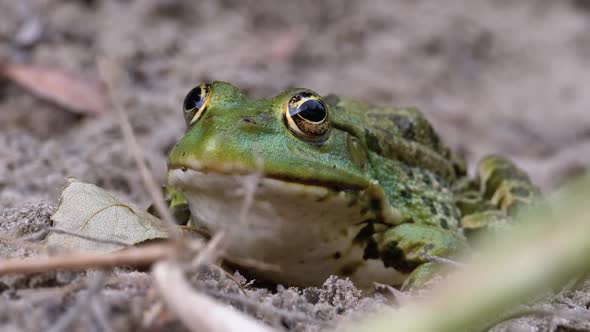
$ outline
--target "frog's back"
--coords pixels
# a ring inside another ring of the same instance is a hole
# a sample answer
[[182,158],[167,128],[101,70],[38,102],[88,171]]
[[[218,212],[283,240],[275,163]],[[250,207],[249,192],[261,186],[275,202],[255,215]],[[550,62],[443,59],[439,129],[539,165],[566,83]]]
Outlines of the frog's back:
[[453,161],[450,150],[441,140],[425,116],[417,108],[399,108],[374,106],[343,97],[329,96],[325,100],[333,109],[331,114],[334,127],[344,130],[355,136],[366,146],[373,170],[373,175],[386,192],[391,206],[399,210],[404,218],[404,222],[415,222],[455,229],[459,227],[460,212],[455,205],[451,188],[461,170]]
[[331,114],[335,126],[351,133],[365,143],[369,150],[386,158],[399,160],[410,166],[414,166],[429,169],[451,182],[455,180],[458,174],[464,171],[454,162],[450,150],[442,141],[422,112],[415,108],[403,108],[376,106],[363,103],[352,99],[330,95],[326,97],[326,101],[334,110]]

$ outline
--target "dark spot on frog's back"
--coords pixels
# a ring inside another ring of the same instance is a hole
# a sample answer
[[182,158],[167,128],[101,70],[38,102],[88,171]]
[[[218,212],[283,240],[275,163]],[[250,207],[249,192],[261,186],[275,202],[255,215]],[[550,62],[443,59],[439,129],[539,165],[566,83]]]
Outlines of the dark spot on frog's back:
[[436,215],[437,214],[437,210],[434,202],[430,199],[426,197],[421,197],[421,199],[424,205],[425,206],[429,208],[430,212],[432,215]]
[[435,204],[433,204],[429,206],[430,211],[432,215],[437,215],[438,213],[438,212],[435,206],[433,205]]
[[439,150],[441,149],[441,142],[440,137],[434,130],[431,126],[428,126],[428,134],[431,140],[432,146],[433,146]]
[[379,144],[379,140],[377,136],[372,132],[366,129],[365,130],[365,136],[368,148],[373,151],[379,154],[383,153],[382,152],[381,146]]
[[428,174],[423,174],[423,175],[422,179],[425,185],[430,188],[434,185],[433,184],[431,176]]
[[441,205],[443,214],[447,217],[452,217],[452,215],[451,210],[448,205],[444,204]]
[[404,188],[400,191],[400,195],[404,200],[408,201],[412,199],[412,194],[409,189],[405,188]]
[[414,124],[411,119],[397,114],[391,114],[387,117],[393,122],[400,132],[401,136],[409,140],[414,140],[416,135],[415,133]]

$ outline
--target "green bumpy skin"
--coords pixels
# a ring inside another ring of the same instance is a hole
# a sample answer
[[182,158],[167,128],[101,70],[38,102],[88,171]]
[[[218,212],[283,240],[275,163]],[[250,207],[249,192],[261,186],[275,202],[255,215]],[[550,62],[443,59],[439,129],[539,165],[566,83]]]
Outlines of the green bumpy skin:
[[[475,178],[467,178],[464,162],[450,151],[421,112],[414,108],[380,107],[333,95],[322,98],[306,89],[290,89],[271,99],[252,100],[227,82],[214,82],[207,86],[208,99],[198,119],[190,118],[185,136],[177,143],[169,157],[169,171],[191,169],[207,174],[246,174],[262,169],[265,178],[317,188],[326,188],[332,192],[355,196],[354,204],[362,204],[362,213],[369,211],[353,240],[364,248],[363,259],[381,260],[386,268],[393,268],[409,277],[409,284],[420,284],[432,276],[433,266],[428,256],[450,257],[468,247],[468,237],[510,223],[514,215],[522,208],[534,202],[539,193],[526,174],[511,162],[499,156],[489,156],[480,161]],[[328,129],[321,137],[305,136],[293,129],[287,115],[293,102],[293,96],[302,94],[304,98],[317,98],[327,108],[327,123],[309,122],[304,124],[313,133]],[[351,273],[349,268],[333,272],[347,275]],[[194,193],[181,187],[179,191],[188,196]],[[171,181],[171,186],[178,186],[178,181]]]

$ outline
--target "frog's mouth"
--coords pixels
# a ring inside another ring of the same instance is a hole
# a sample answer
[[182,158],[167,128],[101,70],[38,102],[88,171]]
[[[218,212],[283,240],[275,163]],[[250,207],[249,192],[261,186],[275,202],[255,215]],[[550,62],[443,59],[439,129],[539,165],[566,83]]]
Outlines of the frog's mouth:
[[[352,186],[346,187],[341,183],[335,183],[292,178],[283,175],[277,176],[270,174],[258,175],[247,169],[239,169],[233,166],[219,169],[202,168],[196,169],[184,167],[170,168],[168,183],[176,189],[185,194],[190,203],[192,197],[199,197],[199,209],[192,209],[196,215],[206,222],[215,217],[202,215],[203,210],[207,210],[202,202],[209,201],[207,207],[224,206],[224,211],[233,209],[228,205],[237,204],[244,200],[244,196],[249,183],[256,182],[253,194],[257,201],[268,201],[271,207],[279,211],[286,210],[301,211],[307,207],[309,213],[295,216],[298,220],[287,220],[291,222],[317,222],[309,219],[314,214],[322,215],[331,201],[343,204],[352,209],[356,209],[360,206],[364,206],[362,213],[356,213],[363,218],[351,218],[355,219],[362,219],[373,218],[368,202],[364,201],[366,194],[364,190]],[[219,211],[214,215],[222,215],[223,211]],[[235,211],[239,211],[236,205]],[[267,215],[261,219],[267,219]]]
[[[347,182],[324,178],[322,179],[309,178],[290,176],[284,173],[276,173],[265,169],[263,177],[280,181],[287,183],[300,184],[306,186],[313,186],[326,188],[335,191],[360,192],[367,189],[368,184],[357,181],[351,181]],[[204,176],[209,174],[224,175],[228,176],[237,175],[246,175],[256,173],[260,173],[258,170],[235,163],[218,164],[212,166],[202,163],[191,162],[190,166],[182,165],[170,164],[168,169],[186,171],[190,170]]]
[[[228,173],[188,168],[171,168],[169,172],[169,184],[184,194],[190,206],[191,213],[197,222],[213,233],[233,227],[232,233],[239,235],[231,241],[227,249],[232,255],[255,259],[279,266],[281,272],[258,271],[262,277],[279,282],[297,285],[319,285],[331,274],[348,275],[355,280],[355,274],[376,276],[374,272],[366,273],[367,262],[363,257],[366,244],[358,240],[358,235],[370,220],[376,220],[375,210],[370,208],[370,197],[365,191],[353,190],[337,190],[327,186],[287,181],[266,176],[257,178],[251,174],[237,174],[235,169]],[[248,181],[255,181],[254,199],[245,216],[241,216]],[[391,281],[392,273],[400,277],[397,271],[388,269],[384,278]],[[379,267],[383,270],[383,264],[378,262]]]

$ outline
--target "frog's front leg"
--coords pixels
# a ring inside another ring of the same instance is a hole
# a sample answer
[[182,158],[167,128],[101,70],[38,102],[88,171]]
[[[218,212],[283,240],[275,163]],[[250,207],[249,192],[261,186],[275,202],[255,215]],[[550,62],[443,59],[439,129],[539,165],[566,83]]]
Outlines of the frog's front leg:
[[392,267],[401,272],[411,273],[407,282],[404,284],[404,288],[408,288],[422,285],[432,278],[436,273],[440,273],[441,268],[440,264],[431,262],[428,256],[449,257],[463,250],[468,246],[465,238],[458,232],[428,225],[406,223],[392,228],[376,236],[380,255],[384,263],[388,267]]
[[502,228],[510,223],[512,217],[524,207],[530,206],[539,197],[539,191],[531,182],[527,174],[508,159],[497,156],[487,156],[478,164],[478,174],[475,179],[462,182],[457,191],[457,206],[462,210],[462,225],[467,234],[474,233],[484,229],[495,229]]
[[[188,203],[186,199],[182,193],[171,186],[162,186],[162,191],[166,204],[168,207],[177,224],[182,225],[187,225],[191,217],[191,215]],[[162,217],[158,213],[153,203],[148,207],[147,212],[158,217]]]

